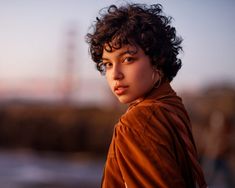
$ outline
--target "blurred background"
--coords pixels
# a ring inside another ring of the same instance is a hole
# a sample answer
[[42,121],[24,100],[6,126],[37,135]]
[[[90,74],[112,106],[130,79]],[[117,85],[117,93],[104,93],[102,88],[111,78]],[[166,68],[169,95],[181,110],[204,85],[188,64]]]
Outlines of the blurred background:
[[[103,76],[101,76],[90,59],[85,37],[100,9],[111,4],[125,4],[125,1],[105,0],[45,0],[41,1],[31,0],[0,0],[0,184],[2,188],[72,188],[76,187],[87,188],[98,188],[100,184],[106,153],[111,139],[113,127],[122,113],[126,111],[126,106],[120,105],[110,92]],[[235,27],[234,23],[235,13],[235,0],[223,0],[191,1],[183,0],[173,1],[139,0],[138,3],[161,3],[166,14],[173,17],[173,24],[178,32],[184,39],[183,44],[184,53],[181,55],[183,66],[172,83],[173,87],[182,98],[192,121],[193,131],[201,161],[207,181],[211,187],[227,188],[234,187],[235,151],[235,68],[234,64],[235,56]]]

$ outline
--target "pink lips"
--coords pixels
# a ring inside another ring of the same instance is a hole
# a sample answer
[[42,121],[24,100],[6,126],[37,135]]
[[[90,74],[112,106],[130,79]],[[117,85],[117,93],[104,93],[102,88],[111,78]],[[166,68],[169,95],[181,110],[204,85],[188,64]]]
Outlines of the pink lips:
[[114,92],[118,95],[122,95],[127,91],[128,87],[129,86],[118,85],[114,87]]

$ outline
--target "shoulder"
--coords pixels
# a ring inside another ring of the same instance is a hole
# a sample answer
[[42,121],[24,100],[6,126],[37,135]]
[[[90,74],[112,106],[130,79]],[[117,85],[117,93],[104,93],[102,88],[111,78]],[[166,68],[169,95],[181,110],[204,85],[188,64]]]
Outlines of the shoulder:
[[130,151],[131,149],[136,148],[136,150],[140,150],[144,153],[146,152],[155,155],[156,151],[159,155],[163,152],[159,150],[163,150],[167,152],[171,150],[175,142],[174,130],[171,128],[174,124],[169,121],[168,112],[164,107],[157,103],[152,102],[150,103],[145,103],[136,106],[124,114],[115,128],[114,136],[115,142],[116,147],[120,150]]
[[166,107],[160,103],[155,101],[146,101],[143,103],[139,104],[135,106],[129,110],[120,118],[119,122],[116,127],[117,127],[118,131],[123,131],[129,129],[132,131],[136,132],[141,133],[146,136],[150,135],[156,137],[163,135],[165,135],[166,136],[169,125],[168,125],[172,115]]
[[128,109],[126,113],[125,114],[121,116],[120,121],[119,121],[121,125],[129,127],[135,129],[143,129],[149,122],[153,114],[154,114],[153,111],[152,107],[153,103],[142,103]]
[[174,137],[175,131],[180,128],[184,129],[189,126],[190,123],[187,117],[187,113],[185,113],[179,108],[173,104],[166,103],[162,101],[150,100],[144,102],[133,107],[128,111],[121,117],[117,126],[119,131],[123,132],[123,131],[128,129],[131,131],[137,132],[142,134],[147,137],[158,142],[160,138],[160,140],[164,140],[168,142]]
[[120,121],[123,125],[128,126],[134,127],[134,125],[139,124],[147,124],[151,122],[151,120],[156,119],[160,119],[166,116],[170,117],[169,116],[173,115],[176,110],[173,106],[166,104],[163,102],[158,101],[154,100],[147,100],[133,107],[124,114],[120,119]]

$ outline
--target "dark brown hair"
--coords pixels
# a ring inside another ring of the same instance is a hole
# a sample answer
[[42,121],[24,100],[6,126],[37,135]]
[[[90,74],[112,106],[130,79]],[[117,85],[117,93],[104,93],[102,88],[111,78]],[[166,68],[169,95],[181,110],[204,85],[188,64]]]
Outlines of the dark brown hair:
[[91,56],[96,65],[97,69],[102,73],[104,73],[105,69],[102,65],[102,56],[105,44],[107,44],[110,51],[113,49],[118,49],[127,44],[136,45],[140,46],[145,53],[151,58],[151,63],[162,71],[166,78],[170,81],[174,78],[181,67],[181,60],[177,56],[182,49],[181,45],[182,39],[176,35],[176,29],[170,25],[172,18],[164,15],[162,11],[162,6],[159,4],[150,5],[150,6],[143,4],[127,4],[127,5],[118,7],[114,5],[112,5],[100,11],[100,17],[97,17],[92,32],[87,34],[86,38],[88,43]]

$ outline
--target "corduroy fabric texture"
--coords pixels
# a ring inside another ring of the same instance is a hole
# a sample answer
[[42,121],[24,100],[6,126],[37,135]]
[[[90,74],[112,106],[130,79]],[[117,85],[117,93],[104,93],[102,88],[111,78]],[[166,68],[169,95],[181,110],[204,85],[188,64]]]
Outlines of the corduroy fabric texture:
[[119,121],[115,126],[112,140],[108,153],[102,181],[102,188],[174,188],[195,188],[197,183],[200,188],[207,188],[204,178],[204,176],[199,163],[197,153],[192,134],[190,121],[181,100],[172,89],[169,82],[165,81],[159,88],[152,91],[142,100],[130,105],[126,113],[121,117]]

